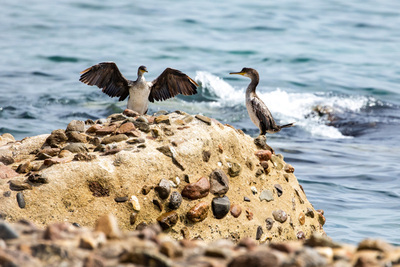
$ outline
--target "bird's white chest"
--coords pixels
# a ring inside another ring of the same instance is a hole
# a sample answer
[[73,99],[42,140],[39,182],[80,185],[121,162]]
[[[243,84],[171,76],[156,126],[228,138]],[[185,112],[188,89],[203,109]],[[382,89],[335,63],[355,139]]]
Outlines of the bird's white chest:
[[150,92],[150,88],[146,82],[142,82],[144,83],[139,83],[129,89],[129,97],[128,101],[127,108],[135,111],[141,114],[145,114],[148,108],[148,99]]
[[258,127],[259,127],[260,122],[256,115],[256,111],[254,107],[251,104],[252,96],[250,95],[246,95],[246,107],[250,118],[253,123]]

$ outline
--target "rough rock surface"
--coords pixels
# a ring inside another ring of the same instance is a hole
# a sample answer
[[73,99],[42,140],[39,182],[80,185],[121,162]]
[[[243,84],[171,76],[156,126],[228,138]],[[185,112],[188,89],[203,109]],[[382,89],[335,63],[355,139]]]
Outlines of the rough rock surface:
[[[52,135],[41,135],[17,141],[6,134],[1,137],[0,158],[7,159],[7,165],[1,165],[13,175],[0,177],[0,197],[1,217],[10,222],[26,219],[40,226],[56,222],[66,222],[93,228],[101,215],[111,213],[116,217],[120,230],[132,230],[159,222],[167,234],[176,239],[188,236],[205,240],[230,239],[236,242],[245,237],[256,238],[257,233],[262,233],[257,242],[291,240],[309,238],[313,232],[323,233],[322,225],[325,221],[323,213],[316,211],[306,197],[293,172],[293,168],[287,168],[282,156],[258,148],[251,137],[228,125],[223,125],[217,121],[203,116],[194,116],[179,111],[163,115],[162,119],[151,116],[128,117],[122,114],[111,115],[107,120],[85,122],[80,143],[69,141],[63,129],[55,130]],[[214,194],[200,194],[201,198],[192,200],[182,194],[183,189],[201,178],[210,179],[210,175],[217,168],[229,175],[229,187],[225,193],[234,209],[235,216],[228,212],[222,219],[215,218],[211,209]],[[171,213],[169,197],[162,199],[155,189],[163,178],[171,183],[171,191],[176,191],[183,195],[182,203]],[[197,221],[188,218],[188,212],[200,202],[208,209],[200,213]],[[260,200],[260,193],[269,189],[275,197],[269,202]],[[279,210],[283,211],[288,219],[276,221],[273,212]],[[17,192],[24,202],[24,208],[20,207],[17,201]],[[129,198],[131,201],[114,201],[119,197]],[[16,188],[15,184],[30,184],[30,186]],[[73,122],[82,130],[83,123]],[[94,242],[84,240],[85,247]],[[135,255],[126,255],[127,262]],[[126,123],[132,123],[128,133]],[[277,192],[276,184],[281,185]],[[267,218],[273,221],[267,223]]]

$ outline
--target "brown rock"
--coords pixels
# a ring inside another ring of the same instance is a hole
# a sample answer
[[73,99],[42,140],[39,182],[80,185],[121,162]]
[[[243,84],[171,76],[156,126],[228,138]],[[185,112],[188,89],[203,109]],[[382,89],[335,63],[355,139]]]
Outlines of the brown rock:
[[302,211],[299,215],[298,219],[301,225],[304,225],[305,221],[305,216],[303,212]]
[[108,238],[117,238],[120,236],[120,232],[116,218],[111,214],[109,214],[103,216],[99,218],[96,224],[95,229],[97,231],[103,232],[107,237]]
[[10,189],[16,191],[22,191],[27,189],[31,190],[32,188],[33,187],[29,184],[28,183],[17,180],[12,180],[8,182],[10,183]]
[[[106,135],[111,134],[115,132],[117,127],[116,125],[110,125],[108,126],[104,126],[99,129],[97,129],[96,134],[99,135]],[[92,128],[91,126],[89,129]]]
[[201,115],[195,115],[195,119],[196,118],[201,121],[209,125],[211,125],[211,119],[208,117]]
[[62,143],[66,142],[68,139],[68,137],[66,135],[64,130],[60,129],[53,131],[50,136],[48,136],[45,142],[46,143],[52,147],[57,147]]
[[292,165],[288,164],[286,164],[284,168],[284,171],[288,173],[294,173],[294,167]]
[[51,157],[56,156],[60,153],[60,148],[48,148],[50,147],[40,150],[37,156],[40,154],[45,154],[51,156]]
[[227,193],[229,189],[229,179],[222,169],[215,169],[210,175],[210,193],[218,195],[222,195]]
[[51,166],[55,164],[65,163],[73,161],[71,160],[73,159],[63,158],[50,158],[45,160],[44,160],[43,164],[46,166]]
[[68,125],[66,129],[66,132],[76,131],[77,132],[84,132],[85,122],[77,120],[72,120]]
[[104,144],[116,143],[119,142],[124,141],[128,139],[128,136],[124,134],[117,134],[119,135],[115,135],[107,137],[104,138],[101,143]]
[[241,207],[240,206],[236,204],[232,204],[230,210],[231,215],[236,218],[237,218],[241,215],[242,211]]
[[172,212],[165,213],[158,217],[157,220],[159,224],[163,230],[166,230],[173,226],[177,223],[178,219],[178,214],[174,211],[170,211]]
[[160,115],[156,117],[155,116],[154,123],[158,124],[160,123],[164,123],[170,125],[170,121],[169,116],[165,115]]
[[259,159],[261,161],[267,161],[271,159],[272,154],[270,150],[260,150],[255,153],[255,154]]
[[24,163],[19,165],[16,171],[19,173],[27,173],[32,170],[32,166],[33,167],[30,161],[28,161]]
[[208,162],[209,161],[211,156],[211,152],[208,150],[203,150],[202,155],[202,157],[204,162]]
[[125,109],[123,112],[124,115],[128,117],[136,117],[140,115],[140,114],[135,111],[129,109]]
[[103,128],[103,126],[99,124],[95,124],[93,125],[87,129],[86,133],[95,133],[99,130]]
[[54,240],[64,239],[68,238],[71,234],[70,233],[70,227],[71,225],[67,223],[55,223],[47,226],[47,228],[45,229],[43,238],[49,240],[56,241]]
[[119,129],[115,132],[118,134],[126,134],[128,135],[135,130],[136,130],[136,128],[132,122],[127,122],[123,124],[118,128]]
[[194,222],[198,222],[202,221],[207,217],[209,209],[209,204],[206,202],[200,202],[190,209],[186,214],[188,219]]
[[0,163],[3,163],[5,165],[9,165],[14,163],[14,159],[10,156],[5,155],[1,155],[0,158]]
[[246,216],[248,220],[252,220],[254,216],[253,211],[252,213],[249,209],[246,209],[245,213],[246,211]]
[[141,190],[143,195],[147,195],[154,187],[149,185],[145,185],[141,188],[143,189]]
[[276,210],[272,212],[272,214],[275,220],[279,222],[283,223],[287,220],[287,216],[286,212],[280,209],[278,210]]
[[235,258],[226,266],[231,267],[241,267],[245,266],[260,267],[272,267],[281,266],[281,262],[276,254],[269,250],[265,249],[260,249],[262,250],[253,251],[246,253]]
[[66,135],[68,137],[68,141],[71,142],[83,143],[87,143],[87,137],[79,132],[77,131],[69,131],[71,132],[67,132]]
[[374,250],[382,252],[388,252],[394,250],[394,247],[386,242],[382,240],[366,239],[359,243],[357,250],[359,251],[362,250]]
[[209,193],[210,189],[210,185],[209,180],[205,177],[201,177],[199,180],[194,183],[189,184],[185,186],[181,193],[182,196],[188,198],[192,200],[201,198],[206,197]]

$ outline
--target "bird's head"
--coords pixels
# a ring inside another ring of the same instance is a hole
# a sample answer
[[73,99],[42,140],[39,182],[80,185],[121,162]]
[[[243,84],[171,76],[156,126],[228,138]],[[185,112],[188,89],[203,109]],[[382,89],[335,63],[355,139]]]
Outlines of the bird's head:
[[138,76],[142,76],[143,74],[148,72],[147,69],[147,67],[142,65],[142,67],[141,65],[138,69]]
[[246,77],[252,78],[254,76],[258,76],[258,72],[255,69],[249,68],[244,67],[240,72],[232,72],[229,74],[235,74],[242,75]]

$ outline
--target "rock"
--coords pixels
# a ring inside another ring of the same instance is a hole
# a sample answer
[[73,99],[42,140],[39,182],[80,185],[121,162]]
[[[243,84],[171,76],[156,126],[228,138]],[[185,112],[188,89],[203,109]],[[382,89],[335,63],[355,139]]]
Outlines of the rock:
[[[57,156],[60,152],[61,151],[60,148],[47,148],[40,150],[36,156],[39,160],[43,160],[49,157]],[[44,154],[48,156],[44,158],[39,154]]]
[[[245,266],[258,267],[274,267],[281,266],[281,261],[280,261],[278,256],[271,251],[265,249],[261,249],[263,250],[251,251],[249,252],[236,257],[226,266],[231,267],[241,267]],[[323,266],[321,265],[314,265],[317,266]]]
[[[11,225],[3,221],[0,221],[0,240],[2,239],[4,240],[15,239],[19,237],[18,233],[11,227]],[[0,262],[1,264],[1,259]]]
[[259,192],[258,191],[257,188],[254,186],[253,186],[250,188],[254,196],[255,195]]
[[108,120],[112,122],[123,121],[127,119],[127,116],[123,115],[125,114],[119,113],[114,113],[116,114],[111,114],[111,115],[107,117],[107,121]]
[[174,211],[170,211],[172,212],[165,213],[158,217],[157,220],[159,224],[163,230],[166,230],[170,228],[176,224],[178,220],[178,214]]
[[156,117],[155,116],[154,123],[158,124],[163,123],[164,123],[168,125],[170,125],[170,121],[169,116],[165,115],[160,115]]
[[263,233],[263,231],[262,226],[258,226],[257,229],[256,236],[256,240],[260,240]]
[[304,214],[309,217],[314,218],[315,214],[314,216],[314,212],[311,208],[307,208],[307,212]]
[[283,223],[287,220],[287,216],[286,212],[282,211],[284,210],[278,209],[280,210],[276,210],[272,212],[272,214],[275,220],[279,222]]
[[72,143],[62,148],[65,150],[67,150],[73,153],[85,153],[89,151],[84,143]]
[[209,194],[210,188],[210,184],[208,179],[202,176],[199,180],[194,183],[189,184],[185,186],[181,193],[183,197],[193,200],[205,197]]
[[229,212],[230,208],[230,201],[228,197],[226,196],[222,197],[217,197],[213,198],[212,203],[212,210],[214,215],[217,219],[221,219]]
[[219,195],[223,195],[227,193],[229,189],[229,180],[225,173],[220,169],[215,169],[210,175],[210,191],[212,194]]
[[86,130],[87,135],[88,134],[96,133],[99,130],[103,128],[103,126],[99,124],[95,124],[91,126]]
[[302,211],[299,215],[298,219],[301,225],[304,225],[305,223],[305,216],[303,212]]
[[66,134],[68,138],[68,142],[86,143],[87,143],[87,137],[84,135],[76,131],[69,131],[71,132],[67,132]]
[[285,164],[286,164],[281,157],[280,157],[276,155],[271,155],[271,160],[277,170],[282,170]]
[[66,129],[66,132],[76,131],[79,132],[84,132],[85,130],[85,123],[82,121],[76,120],[72,120],[68,125]]
[[232,162],[234,163],[231,163],[228,169],[228,173],[231,177],[235,177],[239,175],[241,171],[242,168],[241,168],[240,164],[236,163],[237,162]]
[[237,218],[241,215],[242,211],[242,210],[240,206],[236,204],[232,204],[230,210],[232,216],[236,218]]
[[73,160],[76,161],[89,161],[93,160],[97,158],[97,156],[93,154],[83,153],[78,153],[74,155]]
[[277,192],[278,197],[279,197],[283,194],[283,190],[281,185],[279,184],[275,184],[274,186]]
[[26,205],[23,193],[22,192],[18,192],[16,196],[18,205],[21,209],[24,209]]
[[130,199],[130,203],[131,203],[134,210],[136,211],[140,211],[141,207],[138,199],[136,196],[132,195]]
[[264,221],[266,222],[266,226],[267,230],[271,230],[273,226],[274,222],[275,221],[271,218],[268,218]]
[[18,180],[11,180],[9,181],[10,185],[10,189],[16,191],[21,191],[29,189],[30,191],[32,188],[33,187],[29,184]]
[[124,197],[118,197],[114,198],[115,202],[120,203],[122,203],[127,201],[130,199],[126,196],[122,196]]
[[161,199],[166,199],[168,198],[171,191],[171,185],[169,181],[165,179],[161,179],[161,180],[158,186],[155,187],[155,190],[158,194]]
[[171,195],[169,201],[169,208],[173,210],[175,210],[179,208],[182,202],[182,197],[180,193],[176,191],[173,191]]
[[209,162],[211,155],[211,151],[207,150],[203,150],[202,153],[202,157],[204,162]]
[[0,164],[0,179],[7,179],[12,178],[19,175],[19,174],[9,167],[4,165]]
[[134,212],[130,214],[130,224],[133,225],[136,223],[138,213],[136,212]]
[[132,122],[125,122],[127,123],[123,123],[116,131],[116,134],[124,134],[128,135],[132,132],[136,130],[136,128]]
[[321,226],[323,226],[325,224],[326,220],[325,216],[323,214],[319,213],[318,214],[318,220]]
[[201,121],[207,124],[207,125],[211,125],[211,119],[208,117],[201,115],[197,114],[199,115],[195,115],[195,119],[196,118]]
[[296,235],[297,239],[300,240],[305,240],[306,236],[305,238],[305,235],[303,231],[299,231]]
[[143,195],[147,195],[154,187],[149,185],[145,185],[143,186],[141,191]]
[[135,127],[141,131],[146,133],[150,132],[150,130],[149,123],[144,121],[139,120],[139,121],[137,120],[133,122]]
[[[108,126],[103,126],[99,128],[98,127],[95,131],[96,135],[106,135],[114,133],[116,131],[117,127],[116,125],[110,125]],[[93,126],[89,128],[88,131],[89,133],[89,130],[93,127],[95,126]]]
[[245,202],[250,202],[250,199],[249,198],[245,196],[244,199]]
[[107,144],[121,142],[126,140],[129,138],[124,134],[118,134],[116,135],[115,135],[107,137],[104,138],[101,143],[103,144]]
[[103,216],[99,218],[96,224],[95,229],[97,231],[103,232],[107,237],[108,238],[117,238],[121,236],[120,232],[116,218],[111,214],[109,214]]
[[45,143],[46,143],[52,147],[59,147],[59,145],[67,141],[68,139],[68,138],[65,133],[64,130],[60,129],[56,130],[54,130],[51,134],[46,140]]
[[140,116],[138,115],[140,114],[135,111],[129,109],[125,109],[123,112],[124,115],[128,117],[135,117]]
[[153,199],[153,201],[152,201],[154,205],[158,208],[159,211],[162,211],[163,209],[163,207],[161,203],[158,199]]
[[263,190],[260,195],[260,197],[259,195],[260,201],[267,200],[265,201],[269,202],[274,200],[273,196],[273,192],[270,190]]
[[261,161],[267,161],[271,159],[272,155],[271,151],[267,150],[260,150],[255,153],[255,154],[259,159]]
[[394,247],[383,240],[365,239],[364,240],[360,242],[357,249],[358,251],[365,250],[374,250],[382,252],[388,252],[394,250]]
[[9,165],[14,163],[14,159],[10,156],[5,155],[1,155],[0,158],[0,163],[3,163],[5,165]]
[[288,173],[294,173],[294,167],[292,165],[288,164],[287,163],[284,167],[284,171]]
[[198,222],[202,221],[206,218],[207,218],[209,207],[208,203],[206,202],[201,202],[197,204],[188,211],[186,215],[188,219],[194,222]]
[[145,143],[145,139],[143,138],[137,138],[129,140],[128,139],[127,143],[132,144],[140,144]]

